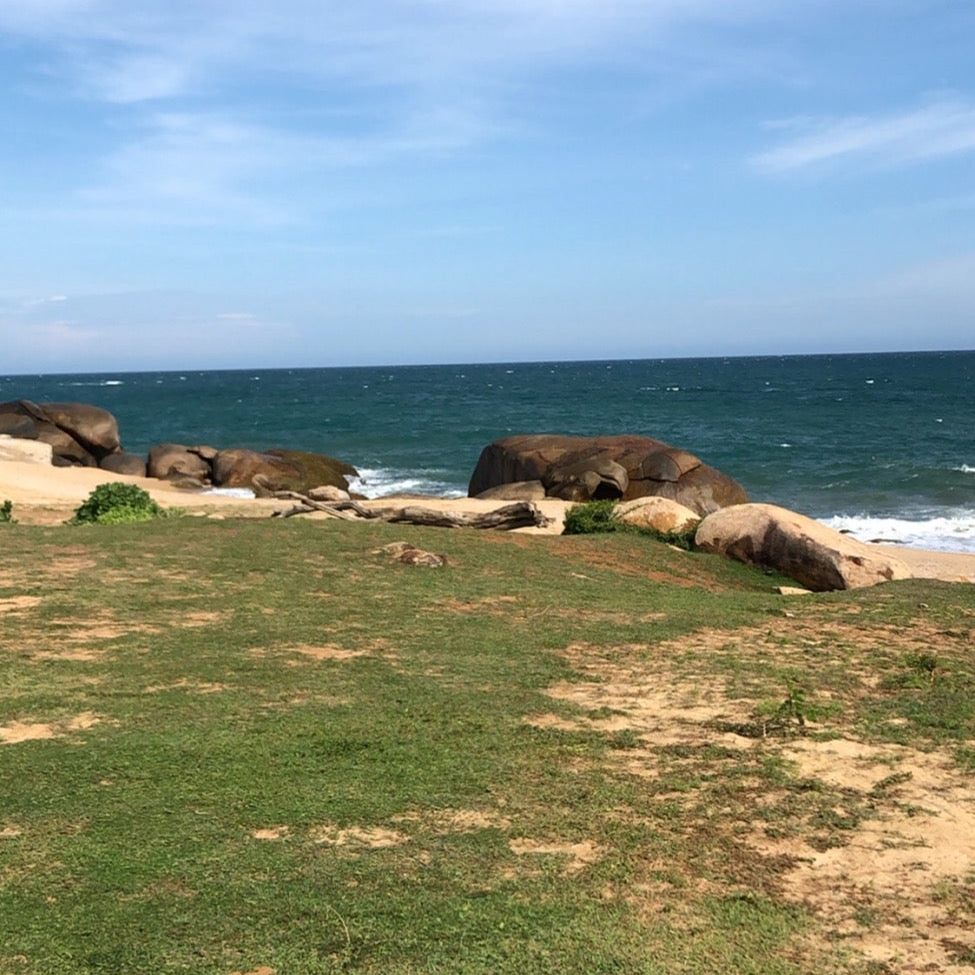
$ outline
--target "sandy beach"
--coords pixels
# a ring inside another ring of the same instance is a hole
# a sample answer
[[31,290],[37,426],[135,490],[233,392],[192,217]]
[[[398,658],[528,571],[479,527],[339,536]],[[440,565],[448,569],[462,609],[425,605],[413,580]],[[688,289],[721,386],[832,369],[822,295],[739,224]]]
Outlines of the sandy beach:
[[[58,468],[24,462],[0,461],[0,501],[9,499],[14,503],[16,516],[21,523],[53,525],[64,522],[95,487],[108,481],[122,481],[143,487],[161,505],[186,509],[190,514],[223,517],[269,517],[274,511],[290,507],[289,501],[238,498],[178,489],[160,480],[110,474],[95,468]],[[907,563],[917,577],[975,584],[975,554],[943,552],[892,545],[877,545],[878,549]],[[379,499],[365,502],[366,507],[419,504],[439,510],[471,512],[488,512],[502,506],[505,502],[464,498],[450,499],[414,496]],[[567,502],[551,499],[538,502],[540,508],[553,522],[548,527],[519,529],[520,534],[561,535]]]

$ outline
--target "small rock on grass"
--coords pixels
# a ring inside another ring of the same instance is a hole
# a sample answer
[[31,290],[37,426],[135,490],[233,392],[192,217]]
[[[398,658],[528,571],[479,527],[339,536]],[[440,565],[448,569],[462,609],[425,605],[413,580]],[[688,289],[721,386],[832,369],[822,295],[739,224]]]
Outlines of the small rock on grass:
[[393,561],[408,565],[436,568],[447,566],[446,556],[423,550],[405,542],[398,542],[383,546],[372,554],[384,554]]
[[798,587],[788,586],[779,586],[776,591],[781,595],[786,596],[792,596],[807,595],[811,594],[811,590]]

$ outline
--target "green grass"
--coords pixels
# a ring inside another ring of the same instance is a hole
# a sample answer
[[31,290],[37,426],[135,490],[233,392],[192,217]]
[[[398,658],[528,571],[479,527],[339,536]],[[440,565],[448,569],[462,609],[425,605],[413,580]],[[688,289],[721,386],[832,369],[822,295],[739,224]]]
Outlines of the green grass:
[[[0,572],[0,731],[17,723],[47,723],[56,737],[0,744],[0,974],[247,973],[265,966],[277,973],[731,973],[867,972],[855,953],[824,936],[823,921],[784,894],[786,864],[741,842],[761,798],[769,829],[831,847],[896,798],[896,786],[854,796],[801,776],[777,750],[795,735],[857,733],[863,740],[949,748],[970,771],[975,737],[969,633],[975,609],[970,587],[912,583],[786,602],[772,590],[782,580],[715,557],[678,552],[640,536],[536,538],[328,522],[212,521],[189,518],[86,529],[5,527]],[[629,727],[605,732],[620,710],[609,705],[584,708],[543,693],[558,682],[600,682],[564,652],[578,646],[665,673],[682,687],[720,682],[757,723],[777,715],[776,732],[747,754],[711,741],[658,744]],[[918,664],[898,640],[856,643],[849,623],[939,633],[935,665]],[[448,555],[449,568],[433,570],[390,564],[372,550],[400,538]],[[320,843],[321,832],[390,830],[399,836],[388,846]],[[469,830],[443,826],[457,810],[483,814]],[[510,844],[519,838],[565,851],[519,855]],[[576,725],[541,728],[524,720],[546,712]],[[363,654],[338,660],[296,651],[328,647]],[[697,636],[703,629],[728,631],[726,643],[704,646]],[[654,762],[654,777],[633,774],[628,762]],[[584,863],[573,859],[580,843],[596,850]],[[99,718],[90,728],[69,724],[85,713]],[[251,834],[287,826],[276,841]]]

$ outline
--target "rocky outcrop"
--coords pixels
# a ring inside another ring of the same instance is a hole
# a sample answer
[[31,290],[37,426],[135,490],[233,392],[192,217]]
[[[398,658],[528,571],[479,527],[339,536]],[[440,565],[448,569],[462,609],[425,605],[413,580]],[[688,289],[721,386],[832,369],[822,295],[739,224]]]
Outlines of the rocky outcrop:
[[763,504],[744,504],[726,508],[706,517],[699,526],[695,538],[696,548],[708,552],[719,553],[749,564],[774,570],[794,579],[808,589],[818,592],[861,588],[892,580],[910,578],[912,573],[905,563],[805,516],[773,505]]
[[121,450],[117,422],[110,412],[88,404],[72,403],[50,403],[36,404],[26,399],[0,403],[0,431],[23,439],[37,440],[52,446],[52,463],[57,466],[96,466],[102,459]]
[[630,500],[651,496],[670,498],[702,516],[729,505],[745,503],[748,499],[744,488],[729,476],[705,464],[693,454],[651,438],[630,435],[593,437],[578,437],[543,434],[514,436],[495,441],[482,451],[469,486],[469,495],[476,497],[489,490],[514,482],[541,481],[548,496],[577,501],[600,499]]
[[8,461],[37,464],[51,466],[53,453],[50,445],[36,440],[15,438],[0,434],[0,461]]
[[162,443],[151,448],[148,456],[147,473],[150,478],[167,479],[184,476],[194,478],[202,482],[209,482],[211,478],[211,464],[192,449],[184,445],[172,443]]
[[99,464],[100,468],[109,472],[128,476],[145,477],[147,473],[147,461],[140,456],[125,451],[113,454],[102,459]]
[[347,492],[349,487],[347,477],[357,475],[355,468],[343,462],[324,455],[288,450],[261,452],[245,449],[230,449],[219,452],[213,462],[213,482],[221,487],[236,488],[250,488],[263,494],[284,491],[306,493],[314,488],[330,486]]
[[701,521],[700,515],[688,508],[667,498],[658,496],[638,499],[620,504],[614,510],[614,517],[625,524],[667,535],[685,535],[695,530]]
[[543,500],[546,496],[545,487],[540,480],[532,480],[503,484],[489,489],[480,493],[476,497],[483,500],[532,501]]

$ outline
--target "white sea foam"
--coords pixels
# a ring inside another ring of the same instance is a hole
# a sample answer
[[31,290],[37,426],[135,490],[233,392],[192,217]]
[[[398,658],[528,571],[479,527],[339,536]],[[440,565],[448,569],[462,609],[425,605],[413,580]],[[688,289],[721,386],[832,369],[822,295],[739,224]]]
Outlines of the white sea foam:
[[377,468],[359,468],[359,477],[349,478],[350,490],[370,498],[378,498],[401,493],[412,493],[451,498],[463,497],[467,494],[454,483],[440,479],[436,475],[446,473],[438,470],[414,471]]
[[966,464],[962,464],[962,465],[952,468],[952,470],[963,473],[975,474],[975,466],[970,465]]
[[255,493],[249,488],[214,488],[207,489],[204,493],[217,496],[247,499],[252,499],[256,497]]
[[124,385],[124,381],[118,380],[106,380],[102,381],[73,381],[65,384],[72,387],[111,387]]
[[926,519],[915,519],[888,517],[849,516],[844,515],[821,519],[826,524],[834,529],[847,531],[854,537],[867,542],[878,540],[898,543],[914,547],[945,551],[975,553],[975,510],[968,510]]

